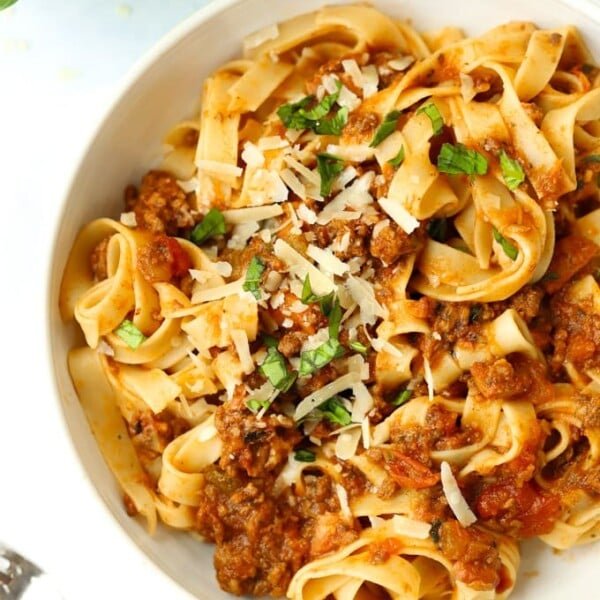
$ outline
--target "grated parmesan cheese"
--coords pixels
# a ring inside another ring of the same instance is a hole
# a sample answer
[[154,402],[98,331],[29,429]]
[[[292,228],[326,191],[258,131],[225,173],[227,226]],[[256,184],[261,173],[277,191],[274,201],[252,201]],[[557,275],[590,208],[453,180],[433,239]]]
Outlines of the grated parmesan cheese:
[[399,202],[383,197],[378,200],[380,207],[408,234],[409,234],[419,227],[419,221],[404,208]]
[[305,397],[297,406],[294,415],[294,420],[298,421],[308,414],[315,408],[333,396],[349,388],[354,384],[359,382],[359,374],[355,373],[347,373]]
[[379,76],[375,65],[367,65],[361,69],[362,74],[363,78],[362,88],[363,94],[363,98],[368,98],[378,92]]
[[434,396],[434,382],[430,364],[428,359],[425,357],[423,357],[423,362],[424,378],[428,388],[428,392],[429,400],[433,402]]
[[264,165],[265,159],[264,155],[259,149],[256,145],[249,141],[246,141],[244,145],[241,155],[242,160],[250,167],[260,167]]
[[100,339],[96,349],[100,354],[103,354],[107,356],[114,356],[115,353],[113,348],[106,340],[102,339]]
[[[290,189],[293,193],[297,195],[300,199],[305,200],[306,198],[306,189],[304,185],[291,169],[287,168],[280,171],[280,176],[282,180]],[[306,205],[300,205],[304,207]]]
[[[288,147],[289,145],[288,140],[283,138],[279,136],[267,136],[259,139],[258,142],[258,146],[259,150],[264,151],[273,150]],[[289,131],[293,131],[296,133],[300,133],[295,130],[287,130]]]
[[360,98],[345,86],[341,87],[337,102],[341,107],[347,107],[350,112],[354,111],[361,103]]
[[335,290],[335,283],[315,267],[314,265],[282,239],[277,239],[274,245],[274,251],[275,255],[286,263],[290,272],[303,282],[308,274],[312,288],[317,295],[324,295]]
[[418,539],[428,539],[430,535],[431,526],[432,525],[426,522],[413,519],[397,514],[391,518],[391,522],[395,530],[398,534]]
[[465,103],[469,103],[474,97],[477,93],[477,90],[475,89],[474,82],[471,76],[467,74],[460,72],[459,76],[461,84],[460,88],[461,94],[465,102]]
[[406,55],[400,58],[391,60],[387,63],[390,68],[397,71],[403,71],[415,62],[415,58],[410,55]]
[[346,280],[345,285],[353,299],[359,305],[362,322],[368,324],[374,324],[377,317],[387,318],[388,312],[376,299],[375,292],[372,284],[362,278],[349,275]]
[[363,85],[363,74],[356,60],[354,59],[344,59],[341,64],[344,70],[350,77],[356,87],[362,89]]
[[440,466],[442,488],[450,508],[462,526],[467,527],[476,522],[477,518],[470,508],[464,497],[452,472],[450,465],[444,460]]
[[353,422],[359,423],[363,421],[368,413],[374,407],[374,401],[372,397],[364,383],[358,382],[351,387],[355,398],[352,408],[352,412],[351,417]]
[[232,265],[228,262],[224,261],[214,262],[213,264],[217,273],[223,277],[227,277],[231,276],[232,272]]
[[137,220],[136,215],[134,211],[126,212],[121,213],[120,218],[120,222],[124,225],[131,228],[135,228],[137,225]]
[[322,270],[326,273],[341,276],[345,274],[349,269],[348,265],[335,256],[331,251],[310,244],[307,248],[307,255],[318,263]]
[[335,447],[335,456],[342,460],[347,460],[355,456],[361,436],[361,429],[355,426],[354,427],[341,433],[337,437]]
[[317,222],[317,216],[315,212],[309,208],[305,204],[301,204],[297,209],[297,214],[299,218],[307,224],[312,225]]
[[340,484],[336,482],[335,487],[336,491],[340,505],[340,509],[342,513],[346,518],[351,519],[352,517],[352,513],[349,506],[347,493],[344,487]]
[[232,164],[211,160],[201,159],[196,161],[196,165],[199,170],[207,172],[211,174],[222,175],[230,177],[237,177],[241,176],[243,172],[242,168]]
[[222,285],[206,289],[206,288],[194,291],[192,298],[192,304],[197,304],[204,302],[221,299],[234,294],[241,294],[243,291],[244,277],[224,285]]
[[240,208],[221,211],[226,222],[235,225],[251,222],[257,222],[276,217],[283,214],[283,208],[277,204],[272,205]]
[[246,331],[242,329],[234,329],[229,333],[233,342],[241,364],[243,372],[247,374],[251,373],[254,369],[254,362],[251,355],[250,350],[248,337]]
[[255,221],[250,221],[235,225],[232,231],[231,236],[227,243],[227,248],[242,249],[246,246],[248,241],[252,236],[252,235],[258,231],[260,225]]

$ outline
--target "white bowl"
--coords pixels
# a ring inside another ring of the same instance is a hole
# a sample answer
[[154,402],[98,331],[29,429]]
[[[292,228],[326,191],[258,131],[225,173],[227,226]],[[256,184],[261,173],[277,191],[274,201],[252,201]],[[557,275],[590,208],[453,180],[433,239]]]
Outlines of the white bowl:
[[[241,54],[241,41],[244,36],[271,23],[314,9],[323,4],[323,0],[305,0],[301,2],[276,2],[272,0],[217,0],[184,22],[157,44],[131,73],[120,94],[99,125],[76,170],[57,226],[49,285],[49,330],[59,406],[83,468],[112,515],[133,541],[131,553],[143,552],[161,570],[196,598],[216,600],[231,597],[219,590],[213,574],[211,546],[198,542],[188,535],[162,529],[152,538],[148,535],[142,523],[125,515],[121,494],[103,461],[80,407],[68,373],[66,356],[75,339],[76,329],[64,326],[58,315],[58,288],[65,262],[75,236],[80,227],[96,217],[116,215],[121,211],[123,188],[136,181],[159,159],[161,137],[177,121],[195,112],[203,80],[216,66]],[[596,59],[600,62],[600,6],[592,0],[490,0],[475,2],[471,0],[378,0],[373,3],[384,12],[411,20],[418,30],[438,28],[449,24],[461,27],[468,34],[477,34],[508,20],[530,20],[542,27],[552,27],[571,22],[579,28]],[[558,556],[541,543],[527,543],[524,549],[519,581],[512,598],[519,600],[538,598],[557,600],[577,596],[583,599],[600,598],[599,546],[587,546]],[[151,593],[141,580],[139,591],[141,597]]]

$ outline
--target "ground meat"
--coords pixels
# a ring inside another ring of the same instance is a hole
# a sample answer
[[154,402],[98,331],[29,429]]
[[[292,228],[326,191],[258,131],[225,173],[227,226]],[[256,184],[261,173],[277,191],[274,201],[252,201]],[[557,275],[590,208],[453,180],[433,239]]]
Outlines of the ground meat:
[[505,358],[501,358],[489,363],[477,362],[471,367],[471,372],[475,385],[485,398],[498,398],[505,399],[525,394],[531,387],[531,379],[528,373],[522,371],[518,374],[511,363]]
[[500,582],[500,572],[502,564],[500,558],[499,549],[492,535],[474,527],[464,528],[455,519],[443,523],[439,530],[440,536],[440,549],[443,555],[453,563],[454,576],[459,580],[478,590],[494,589]]
[[293,331],[283,335],[279,341],[278,349],[284,356],[289,357],[299,355],[304,342],[308,338],[307,334],[301,331]]
[[342,139],[352,140],[354,144],[366,143],[370,143],[380,123],[379,114],[368,112],[361,112],[360,108],[349,115],[348,123],[343,129]]
[[287,416],[268,413],[260,419],[256,418],[243,403],[235,404],[231,401],[218,408],[215,414],[215,425],[223,444],[220,466],[228,472],[244,471],[247,475],[254,477],[279,470],[286,461],[289,453],[302,437],[293,420]]
[[402,256],[406,254],[410,254],[416,251],[418,246],[416,239],[408,234],[394,223],[392,221],[390,225],[378,231],[377,236],[371,237],[369,248],[371,255],[379,259],[386,265],[390,265]]
[[138,194],[131,185],[125,192],[125,200],[127,208],[135,212],[138,227],[156,233],[165,233],[169,235],[178,235],[182,229],[192,227],[195,222],[186,194],[179,186],[173,176],[168,173],[160,171],[151,171],[144,176]]
[[319,247],[324,248],[331,246],[335,255],[342,260],[346,261],[353,257],[368,257],[369,241],[371,233],[371,227],[360,219],[350,221],[342,220],[332,220],[326,225],[315,225],[312,229],[316,237],[316,242]]
[[107,250],[110,237],[107,237],[96,246],[90,256],[90,264],[95,281],[101,281],[107,278]]
[[272,489],[272,481],[263,479],[248,480],[242,476],[236,477],[227,474],[217,467],[210,467],[204,472],[205,483],[200,492],[197,520],[198,531],[209,540],[216,543],[214,561],[219,585],[226,591],[239,595],[243,594],[284,596],[292,576],[306,561],[311,541],[303,534],[304,522],[287,503],[279,501],[269,493]]
[[153,236],[149,236],[148,241],[140,246],[137,253],[137,268],[148,283],[167,282],[187,276],[192,264],[191,260],[186,252],[175,238],[159,234]]

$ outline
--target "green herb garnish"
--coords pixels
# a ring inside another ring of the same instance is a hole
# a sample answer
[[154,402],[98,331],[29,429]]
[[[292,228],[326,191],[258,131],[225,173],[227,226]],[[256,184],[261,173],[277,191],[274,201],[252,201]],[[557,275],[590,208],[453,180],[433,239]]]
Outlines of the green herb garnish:
[[560,275],[558,273],[550,271],[547,271],[541,279],[540,281],[544,282],[545,281],[554,281],[560,279]]
[[306,304],[319,303],[322,314],[328,316],[332,307],[335,294],[333,291],[328,294],[320,296],[316,295],[312,289],[308,273],[304,279],[301,297],[302,303]]
[[16,3],[17,0],[0,0],[0,11],[6,9]]
[[269,400],[247,399],[246,401],[246,405],[248,409],[255,413],[264,408],[268,408],[271,403]]
[[398,121],[402,113],[398,110],[393,110],[386,115],[383,121],[376,131],[373,139],[370,144],[370,147],[375,147],[390,135],[397,129]]
[[262,275],[266,267],[262,260],[258,256],[254,256],[250,262],[246,274],[245,281],[243,285],[243,289],[252,293],[257,300],[260,300],[261,296],[260,284]]
[[509,157],[504,150],[501,150],[499,154],[500,165],[505,183],[510,190],[515,190],[525,179],[525,173],[520,163],[515,159]]
[[600,163],[600,155],[593,154],[591,155],[585,156],[581,161],[581,163]]
[[426,230],[430,238],[434,240],[442,243],[446,241],[448,237],[448,220],[445,218],[434,218],[429,221],[426,227]]
[[123,340],[131,349],[136,350],[147,338],[135,324],[130,320],[124,319],[114,332],[117,336]]
[[408,389],[405,389],[392,401],[392,405],[397,406],[401,406],[410,400],[410,399],[412,395],[412,390]]
[[353,342],[349,342],[348,346],[353,350],[363,355],[367,354],[368,349],[365,345],[358,341],[351,341]]
[[449,143],[444,143],[441,148],[437,161],[437,165],[439,172],[451,174],[465,174],[470,176],[477,175],[483,175],[487,173],[488,165],[486,158],[478,152],[469,148],[459,143],[454,145]]
[[304,98],[297,102],[283,105],[277,110],[277,114],[287,129],[310,129],[319,134],[340,135],[348,120],[348,108],[344,107],[340,108],[337,113],[328,119],[323,119],[329,114],[337,100],[342,86],[341,81],[336,81],[337,91],[324,97],[321,101],[312,108],[307,110],[307,107],[314,102],[315,97],[311,95]]
[[420,114],[422,113],[426,114],[429,118],[431,122],[433,130],[433,135],[436,136],[440,134],[443,130],[444,124],[443,118],[437,106],[433,103],[429,103],[417,109],[416,114]]
[[262,333],[261,336],[262,341],[264,346],[268,348],[272,347],[277,348],[279,343],[279,340],[275,337],[265,333]]
[[335,396],[322,403],[318,408],[319,413],[330,422],[344,426],[351,424],[351,416],[349,411],[345,408],[340,400],[337,396]]
[[269,347],[265,359],[259,368],[259,372],[264,375],[275,388],[284,392],[288,391],[293,384],[297,377],[297,373],[288,371],[287,365],[284,356],[274,347]]
[[405,152],[403,144],[395,157],[386,162],[396,168],[400,166],[403,161],[405,157]]
[[494,227],[493,230],[493,234],[494,238],[501,246],[506,255],[513,260],[517,259],[518,253],[518,248],[510,242]]
[[441,520],[437,519],[432,524],[429,533],[430,537],[435,544],[439,543],[441,538],[440,533],[440,529],[443,523]]
[[198,246],[208,239],[217,235],[222,235],[226,233],[226,226],[223,214],[217,208],[211,208],[199,224],[196,225],[192,231],[189,239]]
[[341,322],[342,316],[342,311],[341,306],[339,301],[336,297],[328,314],[324,315],[328,317],[329,327],[329,334],[330,338],[338,339],[339,334],[339,330]]
[[331,193],[331,187],[336,176],[342,171],[344,167],[342,158],[326,153],[317,154],[317,169],[321,179],[320,190],[320,195],[325,198]]
[[306,449],[298,449],[294,454],[294,459],[299,462],[313,462],[316,460],[316,456],[314,452],[310,450]]
[[469,314],[469,324],[472,324],[478,320],[483,309],[482,305],[480,304],[474,304],[471,308]]
[[300,358],[299,375],[304,376],[309,375],[328,364],[335,359],[340,358],[345,355],[345,349],[336,338],[332,337],[316,348],[312,350],[302,351]]

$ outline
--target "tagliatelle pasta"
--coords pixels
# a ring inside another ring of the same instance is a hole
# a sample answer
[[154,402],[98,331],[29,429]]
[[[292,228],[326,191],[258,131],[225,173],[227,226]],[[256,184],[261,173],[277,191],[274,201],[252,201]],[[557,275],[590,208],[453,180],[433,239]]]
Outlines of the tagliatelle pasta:
[[482,600],[508,598],[516,583],[520,541],[535,536],[558,550],[594,541],[600,533],[600,72],[573,26],[543,30],[527,22],[506,23],[474,38],[453,27],[424,33],[367,5],[328,6],[258,32],[245,40],[243,56],[219,67],[204,83],[199,115],[176,124],[166,136],[163,164],[126,191],[122,217],[97,219],[80,230],[65,268],[60,295],[61,317],[79,323],[83,342],[68,355],[71,378],[99,446],[124,493],[127,512],[144,516],[152,533],[158,523],[199,534],[215,546],[215,571],[221,588],[235,594],[286,596],[293,600],[443,599]]

